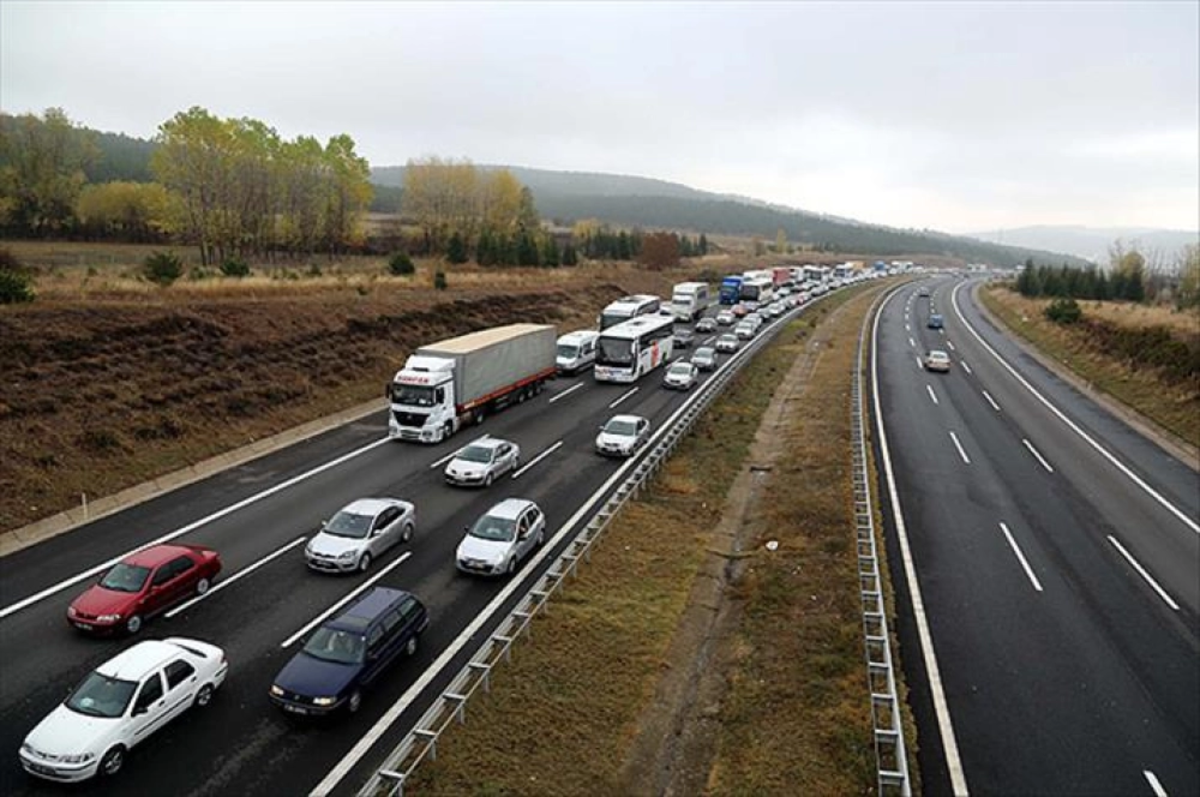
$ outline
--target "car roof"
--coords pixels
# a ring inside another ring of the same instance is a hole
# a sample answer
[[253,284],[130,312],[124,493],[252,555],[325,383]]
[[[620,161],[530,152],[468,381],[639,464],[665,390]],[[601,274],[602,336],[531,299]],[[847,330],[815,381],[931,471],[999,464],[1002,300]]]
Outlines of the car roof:
[[563,344],[579,343],[591,339],[597,338],[600,333],[590,330],[581,330],[567,333],[558,338],[558,343]]
[[501,445],[510,442],[504,439],[491,437],[484,437],[469,443],[457,452],[456,455],[467,448],[471,446],[496,449]]
[[387,587],[377,586],[336,618],[325,623],[326,627],[342,630],[360,632],[364,630],[376,619],[400,599],[409,595],[406,591]]
[[633,423],[646,421],[645,417],[629,414],[622,415],[615,415],[610,418],[609,421],[618,421],[633,422]]
[[106,676],[123,680],[141,680],[145,675],[163,664],[167,661],[189,652],[181,646],[162,640],[147,640],[138,643],[97,667],[96,672]]
[[395,505],[395,500],[388,498],[362,498],[351,502],[342,508],[342,510],[351,514],[364,515],[377,515],[386,508]]
[[928,354],[929,358],[949,359],[949,355],[945,351],[939,350],[931,350]]
[[182,555],[190,553],[190,549],[182,546],[166,544],[160,544],[137,552],[123,559],[122,563],[149,568],[157,567]]
[[489,516],[510,519],[516,519],[522,511],[535,503],[531,500],[518,498],[508,498],[496,504],[489,509],[486,514]]
[[714,348],[709,346],[701,346],[694,351],[693,356],[704,354],[711,355],[715,354]]

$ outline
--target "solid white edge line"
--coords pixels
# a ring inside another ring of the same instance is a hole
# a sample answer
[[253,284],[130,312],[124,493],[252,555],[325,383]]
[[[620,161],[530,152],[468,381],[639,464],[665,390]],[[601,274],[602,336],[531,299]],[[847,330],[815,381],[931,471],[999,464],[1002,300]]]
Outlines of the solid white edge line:
[[1163,599],[1173,611],[1179,611],[1179,606],[1151,576],[1143,567],[1121,544],[1113,535],[1107,535],[1108,540],[1113,544],[1122,555],[1135,569],[1141,576],[1158,594]]
[[1168,794],[1154,773],[1149,770],[1143,770],[1143,774],[1150,786],[1156,797],[1168,797]]
[[0,620],[55,593],[106,570],[132,554],[156,545],[173,540],[204,525],[221,518],[358,456],[372,449],[391,442],[387,437],[359,448],[265,490],[255,494],[166,534],[129,550],[90,569],[42,590],[35,594],[0,609]]
[[451,460],[467,447],[473,444],[489,438],[489,434],[485,434],[477,438],[464,444],[450,453],[429,465],[429,469],[435,469]]
[[[311,797],[323,797],[338,785],[396,720],[449,664],[485,623],[489,622],[498,610],[563,540],[600,499],[642,458],[638,455],[628,458],[591,496],[493,598],[410,686],[359,740],[354,746],[309,793]],[[686,398],[650,438],[642,450],[649,450],[702,393],[696,391]],[[717,373],[746,354],[748,348],[733,353],[718,369]],[[782,318],[791,321],[795,316],[792,310]]]
[[1028,439],[1022,438],[1022,441],[1025,446],[1030,452],[1049,473],[1054,473],[1054,470],[1041,454],[1035,448]]
[[412,555],[412,551],[405,551],[397,560],[381,569],[371,577],[335,603],[283,642],[280,647],[286,649],[333,613],[343,606],[406,560]]
[[936,406],[939,402],[933,389],[930,385],[926,384],[926,388],[931,399]]
[[511,478],[516,479],[543,459],[551,454],[563,445],[564,441],[560,440],[552,445],[526,464],[512,474]]
[[960,360],[961,364],[964,369],[968,374],[972,374],[972,371],[968,363],[964,360]]
[[1016,555],[1026,574],[1037,592],[1042,592],[1043,588],[1010,531],[1004,522],[1000,522],[999,526],[1007,539],[1010,546]]
[[970,460],[954,431],[949,431],[949,434],[960,456],[965,464],[970,464]]
[[[982,394],[995,411],[999,412],[1000,408],[991,395],[989,394],[987,390],[982,390]],[[965,363],[962,364],[966,367]]]
[[577,384],[561,392],[550,398],[548,403],[553,403],[577,390],[581,389],[585,384],[582,382],[578,382]]
[[171,619],[192,606],[217,593],[246,576],[305,541],[308,537],[302,536],[286,544],[272,553],[214,585],[204,595],[199,595],[172,609],[165,613],[164,618]]
[[1200,535],[1200,524],[1193,520],[1159,493],[1076,424],[1039,392],[990,346],[964,317],[956,299],[960,283],[952,293],[952,301],[956,314],[967,329],[992,356],[1003,367],[1029,392],[1070,429],[1151,497],[1195,532]]
[[877,311],[873,324],[871,345],[872,361],[871,376],[876,425],[894,523],[896,528],[905,577],[907,582],[924,663],[952,789],[956,795],[968,795],[968,788],[936,656],[908,538],[889,451],[889,444],[884,424],[879,393],[878,362],[878,324],[888,300],[886,298]]
[[609,410],[615,407],[637,392],[640,388],[639,386],[635,386],[608,405]]

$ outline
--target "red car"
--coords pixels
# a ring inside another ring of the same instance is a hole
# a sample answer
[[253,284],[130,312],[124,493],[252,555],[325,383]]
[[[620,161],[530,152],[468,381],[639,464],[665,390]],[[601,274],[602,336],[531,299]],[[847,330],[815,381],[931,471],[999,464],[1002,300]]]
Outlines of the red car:
[[195,594],[205,594],[221,568],[220,556],[213,550],[204,546],[163,544],[151,547],[131,555],[110,569],[97,584],[76,598],[67,609],[67,621],[79,630],[102,633],[117,630],[136,635],[146,619]]

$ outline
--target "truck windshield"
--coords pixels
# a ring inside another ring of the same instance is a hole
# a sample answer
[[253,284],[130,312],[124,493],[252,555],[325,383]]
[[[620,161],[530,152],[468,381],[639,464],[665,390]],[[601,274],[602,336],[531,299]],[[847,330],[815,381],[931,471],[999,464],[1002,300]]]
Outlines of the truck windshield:
[[597,355],[597,362],[602,365],[622,365],[627,366],[633,364],[633,341],[626,339],[601,337],[598,342]]
[[431,387],[402,384],[393,384],[393,402],[413,406],[429,407],[435,405],[435,389]]

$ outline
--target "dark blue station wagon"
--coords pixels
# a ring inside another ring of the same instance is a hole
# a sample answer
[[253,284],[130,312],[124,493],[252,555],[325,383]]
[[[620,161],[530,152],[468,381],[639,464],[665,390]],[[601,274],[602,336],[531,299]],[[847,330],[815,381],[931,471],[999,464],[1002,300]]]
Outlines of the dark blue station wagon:
[[301,649],[277,675],[270,689],[271,700],[287,714],[298,716],[323,716],[342,710],[352,714],[360,709],[363,692],[404,655],[412,656],[417,650],[419,636],[428,627],[428,616],[424,605],[413,595],[402,590],[376,587],[335,618],[328,620],[314,631]]

